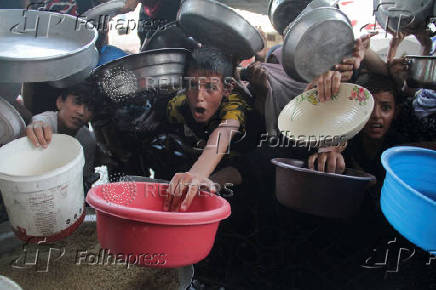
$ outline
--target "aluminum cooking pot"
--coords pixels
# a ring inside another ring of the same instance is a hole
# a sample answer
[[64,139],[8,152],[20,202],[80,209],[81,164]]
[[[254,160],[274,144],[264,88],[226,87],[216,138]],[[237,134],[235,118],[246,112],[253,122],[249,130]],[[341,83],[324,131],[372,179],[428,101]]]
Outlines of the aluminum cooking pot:
[[323,7],[314,9],[303,14],[286,28],[285,33],[284,43],[282,51],[282,64],[287,74],[297,81],[306,82],[310,82],[317,77],[329,70],[335,65],[339,63],[346,57],[351,57],[354,45],[354,36],[352,27],[350,22],[346,15],[338,9],[327,7]]
[[357,213],[363,201],[366,189],[370,184],[374,185],[376,180],[373,175],[357,170],[347,168],[344,174],[326,173],[305,168],[305,162],[297,159],[275,158],[270,161],[276,166],[276,196],[279,202],[285,206],[299,211],[325,217],[342,218],[347,218]]
[[86,22],[70,15],[34,10],[16,10],[0,9],[0,76],[0,82],[44,82],[60,80],[70,76],[87,68],[94,61],[97,51],[94,45],[98,35],[96,28],[87,26]]
[[420,56],[406,55],[405,59],[409,66],[409,73],[407,82],[410,87],[436,89],[436,56]]
[[249,59],[257,52],[264,48],[264,43],[259,31],[238,13],[222,3],[212,0],[183,0],[177,16],[177,21],[180,26],[187,35],[192,37],[203,45],[218,48],[222,50],[227,54],[233,56],[234,59]]
[[305,0],[271,0],[269,3],[268,16],[272,25],[276,30],[278,32],[283,36],[285,28],[299,16],[304,13],[316,8],[325,7],[336,7],[338,0],[315,0],[311,1]]
[[390,30],[394,32],[401,32],[405,30],[412,31],[417,28],[427,21],[428,17],[432,16],[433,10],[434,0],[373,0],[373,4],[376,20],[385,30]]
[[113,101],[118,102],[133,97],[138,93],[152,89],[160,90],[169,93],[181,89],[186,57],[189,53],[189,50],[178,48],[171,49],[163,49],[149,50],[138,54],[134,54],[123,57],[96,68],[93,73],[94,76],[102,93]]

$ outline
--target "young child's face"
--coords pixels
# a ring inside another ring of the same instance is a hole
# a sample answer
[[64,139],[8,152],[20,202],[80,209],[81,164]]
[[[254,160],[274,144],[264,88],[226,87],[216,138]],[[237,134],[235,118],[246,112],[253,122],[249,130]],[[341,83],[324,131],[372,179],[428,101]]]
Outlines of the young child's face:
[[187,74],[192,80],[187,91],[187,96],[190,109],[194,120],[199,123],[207,123],[217,111],[221,103],[223,96],[227,94],[226,90],[225,90],[221,75],[207,73],[200,71],[191,72]]
[[390,128],[395,115],[395,100],[393,94],[390,92],[380,92],[373,95],[375,103],[371,116],[369,120],[365,126],[363,131],[365,135],[372,139],[380,139],[384,137]]
[[67,128],[72,129],[79,129],[91,120],[92,114],[84,104],[80,103],[79,98],[76,96],[69,94],[64,101],[60,96],[57,100],[57,106],[59,110],[59,116],[58,114],[60,120]]

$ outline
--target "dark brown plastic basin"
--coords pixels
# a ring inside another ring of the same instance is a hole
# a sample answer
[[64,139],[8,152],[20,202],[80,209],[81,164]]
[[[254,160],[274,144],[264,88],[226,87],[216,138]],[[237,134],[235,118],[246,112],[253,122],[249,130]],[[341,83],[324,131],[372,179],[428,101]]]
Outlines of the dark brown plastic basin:
[[357,213],[362,203],[366,189],[371,184],[375,184],[376,179],[373,175],[357,170],[347,168],[344,174],[325,173],[305,168],[305,162],[300,160],[283,158],[275,158],[270,161],[276,166],[276,196],[279,202],[285,206],[299,211],[324,217],[341,218],[345,218],[350,217]]

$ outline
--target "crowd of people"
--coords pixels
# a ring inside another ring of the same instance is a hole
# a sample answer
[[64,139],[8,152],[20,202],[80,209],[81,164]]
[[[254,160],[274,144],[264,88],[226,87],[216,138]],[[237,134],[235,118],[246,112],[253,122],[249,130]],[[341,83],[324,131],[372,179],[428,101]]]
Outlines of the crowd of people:
[[[371,207],[376,208],[385,173],[380,160],[381,152],[393,146],[407,144],[436,148],[436,92],[428,89],[415,89],[407,87],[407,65],[399,59],[394,59],[395,50],[403,35],[395,35],[387,62],[382,61],[370,48],[371,33],[356,40],[353,55],[309,83],[297,82],[285,73],[281,61],[281,47],[277,46],[268,52],[265,62],[256,62],[236,74],[235,62],[217,48],[204,47],[193,49],[186,63],[185,74],[191,81],[183,90],[171,95],[150,96],[145,93],[138,97],[140,102],[114,105],[101,93],[92,77],[83,83],[61,90],[50,88],[48,84],[23,84],[24,105],[34,115],[27,125],[26,135],[36,147],[48,147],[54,133],[68,134],[78,139],[85,149],[85,188],[88,189],[97,178],[94,171],[96,166],[105,165],[110,175],[149,176],[152,168],[155,178],[169,180],[171,193],[166,198],[163,211],[186,211],[200,189],[206,188],[213,193],[218,193],[231,185],[234,196],[229,198],[233,213],[231,225],[223,226],[231,233],[248,231],[251,214],[247,214],[254,200],[270,199],[274,190],[274,168],[269,159],[277,157],[299,158],[305,160],[309,168],[330,173],[342,174],[346,168],[356,168],[375,175],[378,183],[371,189]],[[364,129],[344,146],[310,150],[306,148],[280,148],[259,142],[263,133],[279,135],[276,118],[287,103],[305,90],[316,87],[320,101],[325,102],[338,93],[341,82],[352,82],[369,89],[375,101],[373,112]],[[143,7],[141,14],[143,18],[163,17],[169,21],[174,21],[179,1],[150,1],[142,1]],[[140,132],[129,130],[129,121],[135,113],[141,115],[145,110],[151,110],[153,126]],[[421,27],[424,31],[412,31],[423,45],[423,54],[434,53],[433,34]],[[77,15],[82,1],[46,1],[47,2],[71,2],[75,8],[60,11]],[[156,28],[148,27],[140,30],[141,41],[145,41]],[[270,211],[258,205],[255,219],[264,219]],[[424,109],[416,105],[422,97],[434,105]],[[133,10],[139,2],[127,0],[125,11]],[[39,99],[49,100],[42,107],[37,103]],[[99,48],[101,52],[108,47],[103,41]],[[47,9],[54,8],[56,3],[46,3]]]

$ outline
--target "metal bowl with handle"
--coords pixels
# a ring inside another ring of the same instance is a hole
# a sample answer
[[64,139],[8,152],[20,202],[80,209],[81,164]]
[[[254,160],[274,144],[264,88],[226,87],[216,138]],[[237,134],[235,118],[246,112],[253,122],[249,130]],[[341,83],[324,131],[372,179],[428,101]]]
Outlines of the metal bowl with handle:
[[345,14],[337,9],[329,7],[323,7],[314,9],[303,14],[295,21],[289,25],[285,31],[284,43],[282,53],[282,63],[286,73],[297,81],[310,82],[317,77],[329,70],[335,65],[339,63],[346,57],[351,57],[354,45],[354,36],[352,27],[349,20]]
[[87,25],[85,21],[70,15],[34,10],[16,10],[0,9],[0,71],[1,77],[0,82],[43,82],[60,80],[86,69],[98,54],[95,45],[98,34],[96,29]]
[[204,46],[209,46],[219,48],[229,55],[231,55],[236,59],[249,59],[257,52],[264,48],[264,42],[258,30],[251,25],[240,15],[229,7],[216,1],[210,0],[183,0],[177,16],[177,20],[180,26],[187,35],[192,37]]
[[432,0],[394,0],[396,1],[388,0],[373,0],[373,4],[376,20],[385,30],[390,30],[394,32],[401,32],[405,29],[414,31],[413,30],[421,26],[421,24],[427,21],[428,17],[432,16],[434,1]]
[[410,87],[436,89],[436,56],[422,56],[406,55],[405,60],[409,66],[409,73],[408,77],[407,82]]

